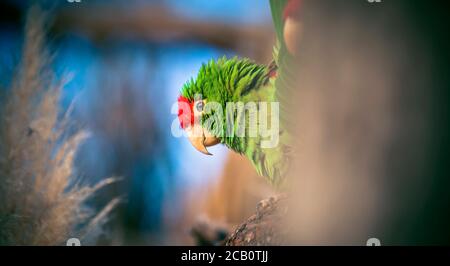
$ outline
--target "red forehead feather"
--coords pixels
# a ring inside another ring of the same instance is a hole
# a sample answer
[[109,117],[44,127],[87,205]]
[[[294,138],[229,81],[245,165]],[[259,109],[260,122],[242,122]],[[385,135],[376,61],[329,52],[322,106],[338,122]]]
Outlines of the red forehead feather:
[[289,0],[286,5],[283,12],[283,20],[285,20],[289,17],[292,17],[298,19],[300,18],[301,9],[302,9],[303,0]]
[[178,99],[178,116],[180,123],[180,125],[183,129],[190,125],[193,125],[194,119],[193,105],[193,101],[190,101],[186,98],[180,95]]

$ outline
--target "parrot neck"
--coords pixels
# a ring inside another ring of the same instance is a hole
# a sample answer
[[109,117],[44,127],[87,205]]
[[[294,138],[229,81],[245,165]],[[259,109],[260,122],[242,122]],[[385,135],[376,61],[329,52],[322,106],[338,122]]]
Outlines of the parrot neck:
[[[251,147],[257,146],[260,139],[258,136],[250,137],[248,133],[250,126],[250,109],[256,110],[256,112],[259,112],[259,102],[270,102],[274,101],[275,93],[275,86],[273,86],[273,81],[276,75],[276,67],[268,66],[258,66],[263,74],[259,75],[252,74],[248,74],[249,78],[242,77],[238,83],[240,84],[233,90],[233,94],[223,106],[224,113],[226,113],[224,117],[225,120],[230,117],[229,113],[226,112],[229,104],[234,105],[233,112],[231,117],[234,122],[231,126],[227,121],[224,121],[225,129],[224,127],[225,132],[232,130],[233,134],[228,134],[222,139],[222,143],[234,151],[249,156],[247,153]],[[239,129],[235,125],[241,122],[243,117],[245,122],[245,132],[243,136],[240,136]],[[258,118],[258,113],[254,113]]]

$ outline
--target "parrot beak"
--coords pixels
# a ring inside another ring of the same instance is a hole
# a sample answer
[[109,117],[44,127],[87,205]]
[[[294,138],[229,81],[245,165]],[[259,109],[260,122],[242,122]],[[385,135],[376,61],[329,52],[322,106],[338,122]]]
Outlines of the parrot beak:
[[212,155],[207,149],[206,147],[213,146],[219,143],[220,143],[220,139],[212,135],[206,130],[204,130],[201,126],[197,125],[187,128],[186,131],[188,135],[189,140],[195,149],[196,149],[202,153],[208,155]]

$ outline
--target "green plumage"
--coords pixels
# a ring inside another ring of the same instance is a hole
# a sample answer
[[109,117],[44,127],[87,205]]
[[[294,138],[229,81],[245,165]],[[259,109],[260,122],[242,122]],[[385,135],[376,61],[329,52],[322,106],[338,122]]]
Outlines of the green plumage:
[[[279,41],[279,49],[275,49],[274,56],[275,65],[268,66],[257,64],[248,59],[240,59],[236,58],[228,59],[224,57],[216,61],[212,60],[202,65],[196,78],[189,81],[182,88],[181,95],[193,102],[196,95],[200,95],[207,103],[212,102],[218,103],[222,106],[225,115],[227,103],[243,103],[241,104],[256,103],[259,112],[259,102],[279,102],[281,117],[285,111],[281,97],[284,89],[280,87],[284,85],[279,79],[283,76],[280,67],[287,56],[283,43]],[[259,135],[255,136],[244,135],[240,137],[236,126],[241,119],[245,118],[246,131],[249,128],[250,113],[244,108],[237,108],[232,117],[233,122],[233,128],[227,128],[226,115],[223,116],[221,125],[215,125],[205,123],[215,112],[205,112],[202,117],[202,127],[207,129],[214,135],[220,138],[221,143],[234,151],[244,155],[250,160],[259,174],[267,178],[270,183],[276,187],[280,187],[284,182],[289,165],[290,158],[289,135],[282,121],[280,125],[278,145],[272,148],[263,148],[260,143],[265,139]],[[282,34],[282,23],[281,16],[283,7],[286,1],[270,1],[276,31],[278,39]],[[270,129],[273,118],[269,117],[268,123]],[[277,77],[273,76],[275,70]],[[258,117],[257,124],[261,122]],[[270,107],[267,113],[271,113]],[[279,119],[284,122],[283,117]]]
[[240,101],[247,94],[253,90],[259,88],[268,81],[268,67],[256,64],[247,59],[239,59],[235,58],[229,59],[222,57],[216,61],[210,60],[207,64],[203,64],[198,73],[197,77],[186,83],[182,88],[181,95],[192,101],[196,94],[200,94],[205,98],[224,104],[231,101]]

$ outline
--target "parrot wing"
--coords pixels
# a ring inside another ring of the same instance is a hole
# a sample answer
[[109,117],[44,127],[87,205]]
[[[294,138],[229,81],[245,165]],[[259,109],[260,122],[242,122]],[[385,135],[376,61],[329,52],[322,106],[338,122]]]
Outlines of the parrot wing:
[[270,0],[271,11],[277,39],[277,43],[274,48],[273,57],[276,67],[276,76],[267,89],[274,90],[274,100],[279,102],[279,145],[275,148],[262,148],[259,141],[256,143],[250,143],[246,154],[250,158],[258,173],[267,177],[269,182],[277,188],[282,189],[286,186],[286,180],[292,159],[291,138],[291,129],[295,121],[292,112],[289,111],[294,103],[292,97],[295,88],[294,73],[294,58],[288,51],[285,44],[283,33],[284,26],[283,13],[288,0]]
[[285,44],[283,33],[284,27],[283,12],[289,0],[270,0],[270,4],[273,22],[277,39],[277,43],[274,49],[273,56],[278,68],[275,83],[275,92],[277,101],[280,103],[280,127],[288,131],[292,127],[295,120],[292,113],[289,111],[295,103],[295,97],[293,97],[296,82],[294,78],[295,74],[294,58],[288,51]]

